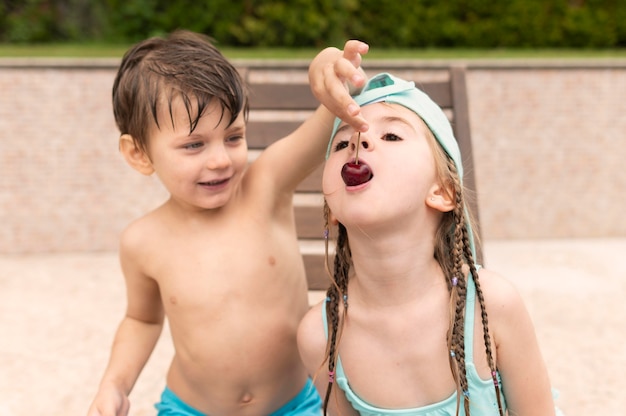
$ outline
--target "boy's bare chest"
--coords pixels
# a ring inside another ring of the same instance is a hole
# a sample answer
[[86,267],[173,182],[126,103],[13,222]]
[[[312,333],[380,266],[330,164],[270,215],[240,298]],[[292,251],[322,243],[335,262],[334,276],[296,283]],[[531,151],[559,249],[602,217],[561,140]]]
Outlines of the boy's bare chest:
[[301,258],[297,243],[291,232],[267,221],[260,223],[253,218],[240,218],[228,226],[220,225],[201,227],[186,233],[172,234],[164,244],[163,257],[157,260],[158,265],[152,272],[159,285],[164,303],[173,303],[192,306],[203,302],[206,306],[207,299],[226,299],[231,298],[249,302],[262,296],[273,288],[288,290],[305,277],[301,273]]

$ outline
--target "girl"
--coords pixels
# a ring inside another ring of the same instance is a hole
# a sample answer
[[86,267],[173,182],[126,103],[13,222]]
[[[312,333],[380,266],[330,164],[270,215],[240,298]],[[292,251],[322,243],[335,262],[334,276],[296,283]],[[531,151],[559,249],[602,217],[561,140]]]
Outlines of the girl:
[[325,199],[326,236],[330,226],[337,225],[336,251],[331,286],[324,301],[312,308],[301,322],[298,334],[300,353],[310,373],[315,374],[316,387],[324,399],[324,415],[525,415],[553,415],[555,411],[547,372],[530,319],[521,298],[512,285],[498,275],[475,265],[473,236],[461,180],[463,176],[460,152],[447,117],[437,105],[411,82],[383,73],[372,78],[355,98],[370,129],[356,132],[350,125],[336,121],[329,145],[323,179]]

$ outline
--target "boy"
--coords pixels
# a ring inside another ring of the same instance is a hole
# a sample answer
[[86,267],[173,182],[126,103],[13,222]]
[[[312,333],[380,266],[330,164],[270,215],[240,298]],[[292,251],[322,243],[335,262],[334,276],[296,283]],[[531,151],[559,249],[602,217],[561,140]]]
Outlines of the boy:
[[[160,415],[294,415],[319,414],[321,402],[300,359],[296,344],[296,327],[308,308],[306,280],[295,229],[292,198],[296,185],[322,162],[334,116],[321,106],[300,128],[268,148],[256,161],[248,165],[246,138],[247,95],[237,71],[206,38],[187,32],[178,32],[166,39],[149,39],[134,46],[124,56],[113,86],[114,115],[121,134],[119,145],[122,155],[133,168],[144,175],[156,174],[171,195],[163,205],[130,224],[121,237],[120,256],[127,292],[127,312],[117,331],[109,362],[88,416],[127,415],[130,404],[127,397],[159,338],[166,315],[170,324],[175,353],[167,375],[167,386],[157,406]],[[367,45],[356,41],[346,43],[345,52],[332,48],[319,54],[310,69],[311,82],[335,88],[346,78],[356,85],[366,81],[359,71],[360,54],[367,52]],[[352,101],[343,87],[327,92],[346,109]]]

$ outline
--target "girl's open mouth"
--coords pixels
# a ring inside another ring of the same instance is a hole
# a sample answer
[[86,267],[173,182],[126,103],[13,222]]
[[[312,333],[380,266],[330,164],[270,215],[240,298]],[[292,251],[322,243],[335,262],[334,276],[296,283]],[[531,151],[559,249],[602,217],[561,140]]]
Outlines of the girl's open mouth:
[[373,178],[373,174],[370,168],[366,163],[356,161],[354,162],[349,162],[343,165],[341,172],[342,179],[347,186],[355,186],[360,185],[369,181]]

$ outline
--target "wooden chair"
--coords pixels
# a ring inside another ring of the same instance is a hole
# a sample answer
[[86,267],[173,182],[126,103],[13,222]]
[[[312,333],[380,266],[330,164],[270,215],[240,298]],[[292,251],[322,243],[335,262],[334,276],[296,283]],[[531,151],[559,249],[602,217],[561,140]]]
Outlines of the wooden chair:
[[[284,136],[295,129],[303,121],[293,114],[313,111],[318,105],[305,79],[300,83],[275,81],[277,80],[257,82],[249,79],[250,93],[250,120],[248,126],[248,143],[251,150],[261,151],[275,140]],[[298,234],[310,290],[322,290],[327,288],[330,282],[324,266],[323,221],[321,186],[322,166],[300,184],[294,199]],[[450,117],[462,154],[465,172],[464,184],[475,196],[476,186],[474,172],[465,75],[465,68],[457,66],[447,67],[448,79],[443,81],[423,81],[413,79],[418,87],[427,93]],[[478,207],[476,198],[471,198],[470,207],[478,223]],[[477,243],[478,263],[483,264],[482,252],[478,239]],[[253,68],[241,68],[246,77]],[[271,117],[255,117],[255,115],[270,113]],[[291,73],[295,68],[289,67],[284,70]],[[381,72],[381,70],[371,71],[368,66],[367,73]],[[392,68],[386,72],[396,73]],[[279,67],[272,70],[280,71]],[[300,70],[306,71],[306,66]]]

